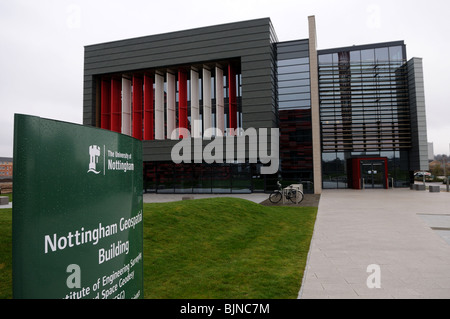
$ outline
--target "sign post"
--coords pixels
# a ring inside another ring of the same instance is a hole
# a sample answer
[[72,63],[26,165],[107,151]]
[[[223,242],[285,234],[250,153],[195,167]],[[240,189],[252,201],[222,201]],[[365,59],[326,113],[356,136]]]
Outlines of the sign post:
[[105,130],[31,116],[16,114],[14,132],[14,195],[13,220],[13,298],[66,298],[70,299],[93,298],[103,299],[118,298],[143,298],[143,207],[142,184],[142,142],[128,136]]

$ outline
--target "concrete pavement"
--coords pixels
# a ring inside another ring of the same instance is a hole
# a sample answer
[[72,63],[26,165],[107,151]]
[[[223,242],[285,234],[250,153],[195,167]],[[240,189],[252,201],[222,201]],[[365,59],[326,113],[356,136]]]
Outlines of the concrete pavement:
[[435,193],[405,189],[373,190],[324,190],[320,199],[318,213],[303,282],[298,297],[304,299],[329,298],[407,298],[450,298],[450,193],[445,192]]

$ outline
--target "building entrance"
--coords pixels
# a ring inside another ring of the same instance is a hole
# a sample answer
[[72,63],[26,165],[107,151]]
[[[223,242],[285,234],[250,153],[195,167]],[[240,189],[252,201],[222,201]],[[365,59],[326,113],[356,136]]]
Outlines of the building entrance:
[[385,184],[386,180],[385,164],[383,160],[360,160],[361,177],[362,179],[361,183],[364,189],[371,188],[386,188]]
[[348,170],[348,174],[349,188],[358,189],[365,189],[388,188],[388,175],[387,158],[383,157],[363,157],[361,158],[352,158],[348,160],[347,164]]

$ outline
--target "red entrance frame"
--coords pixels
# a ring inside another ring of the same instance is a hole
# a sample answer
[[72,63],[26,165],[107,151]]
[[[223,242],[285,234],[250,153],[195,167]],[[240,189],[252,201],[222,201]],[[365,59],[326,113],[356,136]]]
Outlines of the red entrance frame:
[[[351,180],[351,184],[353,189],[362,189],[361,180],[361,161],[374,160],[380,161],[384,161],[385,169],[385,189],[389,189],[388,178],[388,169],[387,158],[385,157],[363,157],[359,158],[352,158],[348,161],[352,164],[347,166],[348,168],[348,172],[352,174],[349,176],[349,180]],[[351,170],[349,169],[351,166]]]

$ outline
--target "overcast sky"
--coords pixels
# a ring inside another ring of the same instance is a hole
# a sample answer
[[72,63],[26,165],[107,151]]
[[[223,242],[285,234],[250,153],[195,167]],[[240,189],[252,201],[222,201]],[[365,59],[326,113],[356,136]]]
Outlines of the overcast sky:
[[406,42],[408,58],[423,57],[427,114],[428,142],[434,142],[434,154],[449,154],[450,132],[450,18],[450,0],[409,1],[317,0],[166,0],[126,0],[0,0],[0,156],[13,157],[13,124],[14,112],[82,124],[83,72],[84,46],[104,42],[258,18],[271,17],[279,41],[308,38],[308,15],[316,15],[318,49],[401,40]]

